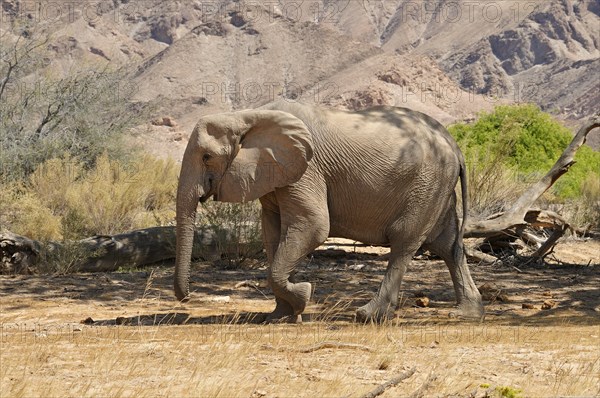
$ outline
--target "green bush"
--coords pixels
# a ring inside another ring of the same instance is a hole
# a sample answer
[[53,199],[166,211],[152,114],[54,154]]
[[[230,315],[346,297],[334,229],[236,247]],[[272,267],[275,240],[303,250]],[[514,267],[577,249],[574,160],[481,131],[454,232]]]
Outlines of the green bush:
[[523,397],[521,389],[517,389],[509,386],[500,386],[495,388],[495,390],[501,398],[521,398]]
[[[466,157],[466,161],[479,170],[483,170],[491,164],[506,169],[508,173],[514,173],[514,181],[527,184],[540,178],[550,169],[574,137],[570,131],[534,105],[516,105],[498,106],[492,113],[482,113],[474,124],[459,123],[449,127],[450,132],[458,142]],[[560,178],[550,191],[560,200],[575,199],[580,197],[584,189],[585,181],[589,178],[600,179],[600,153],[593,151],[589,146],[583,146],[578,151],[575,157],[576,164],[572,166],[568,173]]]
[[[492,113],[482,113],[477,121],[471,124],[458,123],[449,127],[450,133],[455,137],[466,158],[469,184],[470,212],[476,216],[485,217],[509,207],[533,183],[547,173],[571,141],[573,137],[570,131],[534,105],[514,105],[510,106],[498,106]],[[576,225],[594,228],[600,228],[600,154],[584,144],[577,152],[575,158],[576,163],[553,186],[540,200],[562,204],[561,213]]]

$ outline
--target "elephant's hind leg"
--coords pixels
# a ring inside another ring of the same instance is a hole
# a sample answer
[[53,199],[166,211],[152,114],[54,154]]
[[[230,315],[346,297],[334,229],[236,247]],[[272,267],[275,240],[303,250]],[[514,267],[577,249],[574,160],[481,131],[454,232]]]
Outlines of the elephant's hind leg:
[[443,216],[438,224],[439,228],[434,228],[434,232],[439,233],[431,241],[427,240],[423,247],[439,255],[445,262],[450,272],[454,287],[459,311],[462,316],[470,318],[480,319],[484,313],[481,296],[471,276],[463,249],[463,243],[459,233],[459,225],[457,217],[453,207]]
[[398,304],[398,296],[402,280],[408,266],[414,254],[418,248],[418,245],[402,246],[404,245],[392,245],[392,249],[390,253],[390,257],[386,273],[378,291],[374,298],[369,303],[357,309],[356,316],[358,322],[379,321],[392,318]]

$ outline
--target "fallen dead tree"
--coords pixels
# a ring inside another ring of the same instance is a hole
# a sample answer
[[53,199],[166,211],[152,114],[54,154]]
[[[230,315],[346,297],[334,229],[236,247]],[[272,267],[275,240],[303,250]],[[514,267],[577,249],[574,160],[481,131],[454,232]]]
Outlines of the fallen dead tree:
[[549,253],[557,242],[567,230],[573,230],[573,228],[565,219],[555,212],[533,208],[534,203],[575,163],[574,157],[578,149],[585,143],[588,133],[595,128],[600,127],[600,113],[583,125],[557,161],[546,175],[528,189],[508,210],[493,215],[483,220],[469,220],[465,228],[465,238],[480,238],[473,248],[467,250],[469,256],[477,260],[487,262],[498,261],[497,257],[480,251],[484,250],[489,252],[508,247],[527,246],[533,250],[531,257],[539,260]]
[[[69,271],[98,272],[116,271],[119,267],[131,267],[147,265],[174,258],[176,240],[175,227],[154,227],[116,235],[98,235],[78,241],[65,243],[36,241],[7,231],[0,232],[0,273],[10,273],[29,274],[42,263],[52,261],[60,261],[65,262],[64,268],[69,267]],[[246,249],[241,247],[244,243],[227,247],[222,242],[234,242],[232,231],[212,228],[200,228],[196,230],[193,257],[197,259],[213,260],[221,258],[222,254]]]

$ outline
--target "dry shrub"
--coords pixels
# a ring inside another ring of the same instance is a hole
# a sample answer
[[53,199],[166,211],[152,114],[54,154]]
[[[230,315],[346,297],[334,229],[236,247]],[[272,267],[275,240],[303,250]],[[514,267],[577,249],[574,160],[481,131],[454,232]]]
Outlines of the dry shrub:
[[98,234],[112,234],[129,230],[164,224],[174,220],[174,202],[178,169],[173,161],[156,159],[146,155],[129,165],[111,161],[105,155],[100,157],[94,169],[84,178],[72,185],[65,198],[71,213],[69,219],[72,223],[72,228],[83,236]]
[[[69,189],[65,198],[70,210],[72,223],[71,228],[82,234],[112,234],[128,229],[136,224],[135,219],[138,213],[142,211],[141,204],[143,193],[136,189],[127,179],[127,174],[123,173],[120,163],[111,162],[104,156],[98,159],[96,166],[85,178],[75,184]],[[81,219],[81,224],[77,224]]]
[[239,267],[246,259],[255,257],[262,249],[261,220],[260,222],[261,209],[258,202],[240,203],[228,203],[208,202],[203,206],[199,207],[198,216],[198,220],[199,224],[207,226],[213,230],[217,239],[217,244],[226,266],[233,267]]
[[485,153],[478,153],[472,156],[475,160],[467,163],[467,181],[469,200],[469,213],[474,216],[480,218],[484,218],[505,210],[513,204],[524,191],[528,188],[531,178],[529,178],[525,182],[523,178],[519,179],[516,170],[510,167],[505,164],[510,143],[507,143],[504,149],[493,152],[489,151]]
[[9,198],[10,202],[5,202],[6,205],[11,207],[11,217],[16,220],[12,228],[15,233],[43,241],[61,238],[61,218],[53,213],[40,198],[30,192],[19,195],[15,195]]
[[54,214],[61,214],[68,210],[68,204],[65,199],[75,183],[84,173],[83,165],[70,157],[52,159],[40,165],[30,176],[28,185],[29,191],[41,200],[47,208],[51,210]]
[[[94,167],[87,171],[84,164],[70,157],[49,160],[38,167],[24,183],[0,187],[2,203],[2,225],[18,234],[42,241],[72,241],[95,235],[110,235],[136,229],[160,225],[172,225],[175,217],[175,198],[179,168],[174,161],[157,159],[146,155],[130,163],[111,160],[106,154],[99,157]],[[198,208],[199,224],[214,230],[218,247],[226,266],[239,266],[247,259],[256,256],[262,249],[260,225],[260,207],[257,202],[240,204],[210,202]],[[58,258],[56,254],[49,253],[42,263],[49,264],[44,270],[61,273],[68,272],[83,254],[74,246]]]
[[584,181],[580,197],[567,201],[559,211],[573,224],[585,229],[600,230],[600,181],[597,176],[592,174],[587,177]]
[[80,263],[91,255],[96,254],[91,252],[85,246],[78,242],[70,241],[72,242],[64,242],[59,248],[51,243],[47,242],[43,249],[39,252],[40,256],[35,268],[37,272],[48,274],[66,274],[77,271]]
[[77,239],[97,234],[112,234],[125,231],[170,223],[175,218],[174,202],[178,170],[175,161],[156,159],[146,155],[129,164],[110,160],[107,154],[99,157],[94,167],[86,171],[82,164],[71,158],[53,159],[44,163],[34,171],[20,192],[14,194],[9,206],[12,210],[7,225],[11,230],[34,239],[43,240]]

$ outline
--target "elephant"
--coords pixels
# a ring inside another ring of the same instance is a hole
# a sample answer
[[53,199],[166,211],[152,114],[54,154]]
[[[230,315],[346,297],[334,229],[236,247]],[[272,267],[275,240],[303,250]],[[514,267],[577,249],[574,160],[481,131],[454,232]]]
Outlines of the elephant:
[[[176,257],[174,284],[175,296],[182,302],[189,298],[190,265],[197,205],[212,197],[215,201],[232,202],[260,201],[263,243],[269,265],[267,278],[275,297],[275,309],[267,317],[268,322],[299,322],[312,293],[310,282],[295,283],[291,277],[300,261],[330,237],[342,237],[374,245],[390,245],[390,254],[386,272],[375,296],[355,312],[357,321],[380,321],[392,317],[397,306],[401,282],[410,261],[420,247],[434,252],[445,261],[453,281],[459,315],[477,319],[483,316],[482,298],[471,277],[464,252],[463,234],[467,216],[467,187],[464,158],[457,144],[441,124],[425,114],[402,107],[380,106],[354,112],[280,100],[258,108],[204,116],[196,123],[184,153],[176,197]],[[455,188],[460,178],[464,218],[459,226]]]

